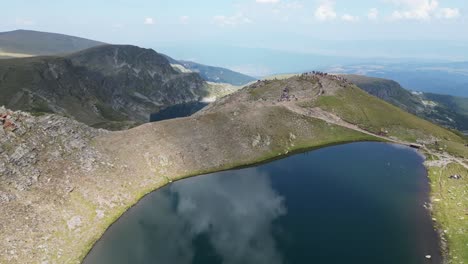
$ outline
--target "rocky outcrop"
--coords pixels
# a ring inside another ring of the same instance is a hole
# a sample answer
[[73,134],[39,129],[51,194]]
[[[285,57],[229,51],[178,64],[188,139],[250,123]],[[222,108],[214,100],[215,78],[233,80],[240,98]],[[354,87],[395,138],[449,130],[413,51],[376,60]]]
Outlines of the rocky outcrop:
[[[3,245],[0,251],[0,263],[36,263],[41,262],[39,256],[49,250],[54,250],[47,243],[58,229],[54,228],[60,225],[57,216],[67,212],[63,210],[73,191],[78,187],[75,177],[92,174],[101,166],[105,159],[90,143],[94,137],[107,135],[108,131],[95,129],[68,118],[55,115],[32,116],[28,113],[20,111],[11,111],[0,106],[0,235]],[[32,260],[24,260],[25,255],[30,255]],[[73,227],[78,224],[72,221]]]
[[[94,163],[99,157],[89,146],[89,140],[97,135],[105,134],[106,132],[102,130],[96,130],[76,121],[67,118],[54,115],[47,115],[35,117],[25,112],[19,111],[15,112],[7,110],[3,107],[0,107],[0,113],[2,125],[0,127],[0,180],[3,186],[8,186],[11,190],[20,191],[26,191],[39,181],[40,176],[47,177],[48,172],[43,170],[41,164],[48,164],[48,169],[52,169],[55,165],[67,160],[73,160],[80,161],[76,164],[85,171],[92,171]],[[14,197],[14,194],[10,194],[7,190],[3,190],[3,197]]]

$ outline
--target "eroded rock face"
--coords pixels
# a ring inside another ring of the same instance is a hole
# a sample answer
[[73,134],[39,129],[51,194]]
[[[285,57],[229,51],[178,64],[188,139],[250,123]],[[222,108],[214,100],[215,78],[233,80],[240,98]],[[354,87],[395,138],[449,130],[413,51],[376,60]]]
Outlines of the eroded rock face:
[[[45,162],[53,164],[68,159],[77,159],[83,168],[91,171],[93,167],[93,163],[97,158],[93,150],[87,147],[90,139],[99,134],[106,133],[102,130],[98,130],[90,128],[85,125],[67,118],[51,115],[47,115],[36,117],[24,112],[19,111],[15,112],[0,107],[0,115],[5,116],[3,123],[0,127],[0,180],[7,185],[17,190],[22,191],[27,190],[35,184],[43,174],[41,166],[37,166],[39,162]],[[5,194],[1,197],[11,197]],[[11,124],[7,126],[4,124]]]
[[10,193],[6,192],[0,191],[0,204],[3,203],[7,203],[16,199],[16,196]]
[[72,193],[79,185],[75,179],[81,175],[92,174],[103,160],[101,154],[90,145],[95,136],[107,134],[107,131],[91,128],[86,125],[64,117],[53,115],[33,116],[27,113],[19,111],[12,111],[0,106],[0,241],[1,245],[0,254],[0,263],[38,263],[41,259],[36,256],[39,252],[46,253],[54,249],[48,243],[59,245],[51,240],[55,233],[66,228],[61,227],[60,222],[69,227],[70,232],[76,232],[82,224],[81,217],[68,213],[65,205],[71,197]]

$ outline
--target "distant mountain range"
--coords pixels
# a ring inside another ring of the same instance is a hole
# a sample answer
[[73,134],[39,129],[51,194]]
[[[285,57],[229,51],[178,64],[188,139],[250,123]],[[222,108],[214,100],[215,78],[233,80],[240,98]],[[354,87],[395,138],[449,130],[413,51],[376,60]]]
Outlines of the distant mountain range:
[[[0,33],[0,57],[4,58],[0,62],[0,104],[14,110],[23,110],[35,113],[52,112],[72,117],[91,126],[112,129],[122,129],[149,121],[151,115],[171,106],[199,101],[209,95],[221,95],[255,80],[254,78],[222,68],[208,66],[186,61],[178,61],[153,50],[126,45],[109,45],[102,42],[60,34],[23,30]],[[215,82],[221,85],[212,85],[206,82]]]
[[[102,42],[60,34],[34,31],[28,30],[17,30],[8,32],[0,32],[0,58],[24,57],[42,55],[62,55],[75,52],[97,46],[106,44]],[[225,83],[233,85],[240,86],[256,80],[255,78],[223,68],[204,65],[188,61],[179,61],[167,56],[166,56],[172,65],[179,65],[190,71],[199,73],[204,80],[217,83]]]
[[34,31],[28,30],[14,30],[16,31],[4,32],[0,32],[0,56],[3,52],[3,57],[14,57],[18,55],[55,55],[75,52],[96,46],[105,44],[105,43],[97,41],[60,34]]
[[245,85],[258,79],[250,76],[233,71],[225,68],[209,66],[189,61],[177,60],[167,57],[172,64],[182,67],[181,70],[186,69],[186,70],[199,73],[206,81],[218,83],[227,83],[233,85],[240,86]]
[[[56,55],[0,60],[0,104],[15,110],[26,110],[34,113],[51,112],[67,115],[92,126],[113,129],[120,129],[148,121],[151,114],[174,105],[196,102],[210,94],[214,88],[222,91],[223,87],[211,85],[206,82],[226,83],[240,87],[256,79],[224,68],[208,66],[188,61],[180,61],[148,49],[125,45],[109,45],[101,42],[59,34],[22,30],[0,33],[0,56],[17,57],[50,54]],[[405,89],[396,81],[357,75],[345,75],[348,79],[369,93],[418,116],[450,128],[468,131],[468,99],[431,93],[413,93]],[[433,65],[426,70],[462,75],[466,72],[466,63],[459,63],[448,66],[443,64]],[[365,74],[378,75],[383,69],[370,66],[353,66],[348,68],[340,68],[341,71],[350,72],[366,69]],[[399,73],[397,80],[412,74],[403,71],[411,66],[385,67],[387,71]],[[227,92],[231,92],[238,88],[230,87]]]
[[397,41],[385,40],[376,41],[368,40],[326,40],[322,39],[309,42],[305,45],[301,45],[294,47],[294,43],[288,43],[289,50],[285,50],[286,46],[280,44],[286,37],[282,34],[272,34],[263,41],[278,48],[265,48],[259,43],[252,43],[249,47],[223,42],[208,43],[186,42],[174,42],[169,45],[160,44],[157,48],[163,53],[170,54],[177,58],[187,58],[210,65],[228,66],[237,71],[256,77],[262,77],[272,75],[303,72],[314,70],[322,70],[339,65],[359,65],[392,64],[396,65],[408,62],[416,62],[420,64],[449,61],[453,59],[468,61],[468,43],[458,41],[440,41],[406,40]]

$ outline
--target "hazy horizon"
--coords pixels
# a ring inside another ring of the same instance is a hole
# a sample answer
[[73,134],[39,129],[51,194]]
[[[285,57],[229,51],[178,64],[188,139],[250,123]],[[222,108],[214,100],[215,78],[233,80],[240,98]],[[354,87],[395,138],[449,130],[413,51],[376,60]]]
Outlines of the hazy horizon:
[[[468,2],[460,0],[382,0],[378,1],[310,0],[247,0],[225,1],[161,1],[139,0],[135,1],[119,0],[109,3],[86,0],[75,2],[53,0],[43,3],[22,0],[3,4],[5,12],[0,19],[0,31],[24,29],[58,33],[82,37],[114,44],[130,44],[153,49],[178,59],[225,67],[256,76],[305,70],[323,65],[367,62],[372,60],[387,61],[391,60],[430,61],[468,61],[468,34],[463,34],[462,29],[468,28],[466,13]],[[278,70],[272,63],[288,64],[294,57],[296,65]],[[310,66],[299,63],[304,60],[311,61]],[[30,8],[24,9],[26,2]]]

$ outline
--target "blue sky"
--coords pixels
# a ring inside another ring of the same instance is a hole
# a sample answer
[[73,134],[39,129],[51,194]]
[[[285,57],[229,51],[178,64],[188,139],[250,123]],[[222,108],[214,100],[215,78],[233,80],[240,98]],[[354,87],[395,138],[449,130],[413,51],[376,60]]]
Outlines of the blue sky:
[[[0,17],[0,32],[21,28],[61,33],[80,36],[112,43],[125,43],[169,51],[174,47],[174,53],[184,47],[232,47],[268,49],[304,53],[313,53],[346,56],[384,56],[390,54],[397,57],[417,56],[420,46],[423,51],[427,43],[432,48],[421,52],[420,56],[431,56],[435,58],[466,59],[465,54],[454,54],[453,50],[462,47],[468,52],[468,0],[361,0],[357,1],[343,0],[240,0],[228,1],[216,0],[210,1],[170,0],[116,0],[108,1],[86,0],[77,1],[57,0],[17,0],[0,2],[2,13]],[[194,54],[184,54],[184,59],[196,59],[196,50]],[[394,50],[389,53],[389,46]]]

